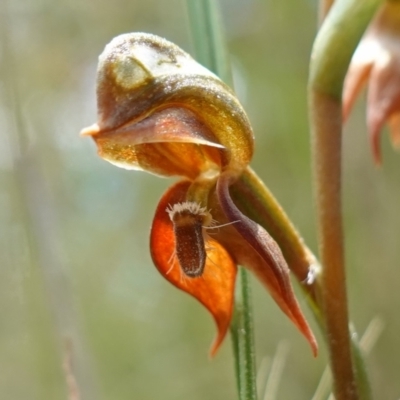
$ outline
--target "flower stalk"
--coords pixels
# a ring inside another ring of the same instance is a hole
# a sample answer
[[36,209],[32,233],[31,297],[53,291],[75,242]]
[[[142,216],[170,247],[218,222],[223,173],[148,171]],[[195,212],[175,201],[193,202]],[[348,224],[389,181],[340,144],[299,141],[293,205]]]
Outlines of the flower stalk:
[[341,101],[344,78],[352,55],[362,35],[380,4],[380,0],[370,0],[359,2],[354,0],[346,1],[338,0],[332,7],[316,38],[311,59],[309,86],[309,106],[312,141],[315,194],[318,212],[317,217],[320,257],[323,268],[318,279],[319,293],[322,310],[334,384],[334,394],[338,400],[349,400],[366,399],[368,395],[361,396],[361,389],[366,386],[364,375],[356,371],[358,363],[354,365],[350,339],[347,303],[343,237],[341,193],[341,174],[342,106]]
[[257,400],[255,356],[254,339],[254,333],[253,318],[251,300],[251,289],[249,279],[249,275],[244,268],[240,268],[239,273],[238,288],[235,299],[235,308],[233,318],[230,329],[235,361],[235,367],[238,391],[240,400]]

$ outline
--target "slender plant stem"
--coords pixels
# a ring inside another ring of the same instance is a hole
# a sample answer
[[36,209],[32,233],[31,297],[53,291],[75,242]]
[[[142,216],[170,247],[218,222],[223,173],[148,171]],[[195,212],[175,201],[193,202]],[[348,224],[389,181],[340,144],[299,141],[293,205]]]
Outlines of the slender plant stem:
[[239,273],[239,283],[236,295],[234,317],[231,326],[231,333],[233,348],[235,359],[235,366],[239,395],[240,400],[257,400],[255,357],[253,320],[251,302],[251,292],[248,273],[244,268],[240,268]]
[[216,74],[228,85],[232,84],[231,72],[230,65],[222,32],[220,18],[216,0],[187,0],[187,7],[191,33],[197,60]]
[[241,373],[243,369],[241,371],[239,360],[240,360],[239,341],[239,335],[240,331],[239,330],[240,322],[238,319],[242,316],[238,314],[239,304],[238,297],[236,294],[235,299],[235,305],[232,319],[230,329],[232,348],[233,354],[235,375],[238,394],[240,399],[241,389],[242,386]]
[[[240,267],[239,274],[239,289],[236,294],[234,317],[231,326],[231,334],[236,376],[240,400],[257,400],[256,386],[255,352],[251,301],[248,272]],[[219,76],[227,83],[231,85],[231,77],[229,64],[223,39],[217,6],[215,0],[188,0],[187,3],[190,26],[192,33],[196,56],[199,61]]]
[[[346,292],[341,211],[341,164],[341,110],[330,98],[318,93],[314,93],[310,100],[314,106],[313,111],[313,117],[320,132],[314,138],[314,164],[317,182],[316,195],[319,211],[318,219],[319,223],[321,261],[324,267],[320,276],[321,300],[328,342],[332,370],[335,377],[336,394],[339,399],[358,399],[356,384],[353,372],[348,325],[347,297]],[[330,180],[322,178],[330,176]]]
[[314,45],[310,68],[309,99],[313,154],[313,164],[315,193],[318,211],[318,222],[320,257],[323,269],[319,279],[320,295],[334,385],[334,393],[337,400],[356,400],[361,398],[361,389],[367,386],[366,375],[356,371],[359,363],[353,364],[353,356],[351,351],[347,303],[341,204],[341,161],[342,115],[341,97],[344,78],[352,55],[361,37],[379,4],[379,0],[351,1],[338,0],[332,7],[318,34]]

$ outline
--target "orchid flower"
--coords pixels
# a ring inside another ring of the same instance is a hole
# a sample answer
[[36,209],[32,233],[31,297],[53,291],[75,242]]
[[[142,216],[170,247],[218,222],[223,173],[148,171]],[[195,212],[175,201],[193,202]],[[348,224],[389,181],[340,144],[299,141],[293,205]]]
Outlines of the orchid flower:
[[82,131],[82,135],[92,137],[97,144],[99,156],[122,168],[146,171],[163,177],[178,176],[182,179],[168,189],[157,206],[151,231],[150,244],[152,258],[161,275],[175,286],[196,298],[212,315],[219,331],[210,352],[214,355],[227,333],[232,315],[237,265],[242,265],[252,271],[267,289],[279,307],[292,321],[309,342],[315,355],[317,351],[317,343],[301,311],[292,288],[289,269],[279,247],[265,229],[241,212],[231,197],[230,190],[248,167],[253,154],[254,142],[252,129],[245,112],[231,89],[216,76],[199,64],[174,44],[156,36],[142,33],[119,35],[108,44],[99,59],[97,87],[98,109],[98,123]]
[[369,83],[367,101],[367,122],[372,150],[375,163],[381,164],[380,134],[385,122],[389,125],[393,145],[400,148],[400,3],[395,1],[386,1],[370,25],[354,54],[344,83],[343,100],[343,118],[347,119],[355,101],[364,84]]

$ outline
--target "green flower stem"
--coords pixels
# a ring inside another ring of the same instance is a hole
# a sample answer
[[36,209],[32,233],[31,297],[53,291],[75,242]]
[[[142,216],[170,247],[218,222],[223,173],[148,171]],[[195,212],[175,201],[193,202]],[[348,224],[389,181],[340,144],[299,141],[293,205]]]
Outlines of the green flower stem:
[[235,362],[235,366],[239,397],[240,400],[257,400],[255,356],[253,320],[251,302],[251,292],[248,273],[244,268],[240,268],[239,272],[238,289],[236,295],[235,307],[234,314],[230,329],[231,333]]
[[328,96],[312,93],[311,102],[316,105],[312,112],[318,127],[323,132],[330,132],[330,134],[317,134],[313,136],[314,156],[314,166],[316,177],[316,195],[318,207],[318,216],[321,260],[324,267],[319,278],[321,302],[323,312],[332,372],[334,379],[334,392],[338,399],[359,399],[352,364],[350,345],[349,325],[345,279],[344,256],[341,211],[341,184],[340,180],[341,158],[341,125],[336,122],[341,120],[341,108]]
[[[353,364],[353,356],[351,351],[347,303],[341,206],[341,162],[342,108],[341,101],[343,82],[351,57],[369,22],[380,4],[379,0],[350,1],[338,0],[332,7],[319,32],[315,41],[311,58],[309,88],[309,103],[313,153],[315,193],[318,211],[317,219],[318,223],[320,255],[323,269],[319,278],[320,296],[334,385],[334,393],[337,400],[354,400],[362,398],[362,388],[367,386],[364,381],[366,376],[355,371],[359,363]],[[363,378],[363,382],[356,381]]]
[[227,55],[226,48],[223,37],[217,4],[216,0],[187,0],[187,7],[191,33],[197,60],[216,74],[228,85],[232,84],[231,72],[229,58]]
[[354,365],[355,375],[359,397],[362,400],[372,400],[372,392],[364,359],[364,355],[359,343],[356,333],[351,330],[350,331],[352,343],[352,356]]
[[[236,376],[240,400],[257,400],[256,387],[255,352],[249,280],[248,272],[240,267],[237,295],[235,301],[235,309],[231,329]],[[230,68],[222,36],[217,7],[215,0],[188,0],[187,3],[189,19],[197,60],[221,77],[227,84],[231,84]]]

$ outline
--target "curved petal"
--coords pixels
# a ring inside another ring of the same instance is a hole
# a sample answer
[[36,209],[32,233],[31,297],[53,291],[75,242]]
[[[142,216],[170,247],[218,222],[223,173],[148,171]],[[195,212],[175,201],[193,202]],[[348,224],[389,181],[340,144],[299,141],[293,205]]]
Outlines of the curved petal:
[[354,55],[348,70],[346,76],[344,83],[342,100],[343,104],[343,121],[347,120],[355,102],[357,98],[363,87],[367,81],[371,70],[372,64],[372,60],[370,62],[363,59],[359,54],[364,48],[360,48]]
[[370,25],[359,45],[353,57],[345,80],[343,96],[343,116],[345,120],[364,81],[369,78],[369,85],[367,101],[367,122],[370,142],[375,163],[381,164],[380,136],[383,127],[388,121],[395,141],[398,136],[398,125],[396,116],[400,111],[400,4],[396,2],[385,2]]
[[381,161],[380,143],[379,142],[381,130],[386,122],[395,113],[400,111],[400,43],[399,45],[398,58],[392,53],[382,51],[380,55],[377,59],[371,74],[368,95],[368,102],[367,117],[370,140],[375,162],[380,165]]
[[229,229],[235,229],[240,236],[240,239],[229,238],[226,244],[222,235],[217,237],[235,257],[238,263],[243,265],[252,271],[266,287],[275,301],[281,309],[292,321],[306,338],[310,344],[314,355],[316,356],[318,351],[318,346],[315,338],[301,310],[294,293],[290,279],[290,271],[279,247],[269,234],[259,225],[242,214],[233,202],[229,193],[230,177],[225,174],[220,177],[217,184],[217,195],[221,208],[229,221],[238,221]]
[[228,330],[232,315],[234,290],[237,268],[227,251],[216,241],[209,237],[206,238],[206,248],[207,256],[204,271],[201,277],[191,278],[185,276],[181,270],[175,254],[175,240],[172,223],[166,210],[173,204],[184,202],[186,193],[191,182],[178,182],[165,193],[158,205],[153,222],[150,239],[151,253],[154,263],[161,274],[172,284],[194,297],[205,306],[212,315],[217,325],[218,334],[211,348],[211,355],[214,355],[220,346]]

